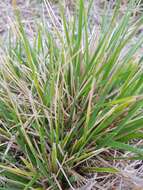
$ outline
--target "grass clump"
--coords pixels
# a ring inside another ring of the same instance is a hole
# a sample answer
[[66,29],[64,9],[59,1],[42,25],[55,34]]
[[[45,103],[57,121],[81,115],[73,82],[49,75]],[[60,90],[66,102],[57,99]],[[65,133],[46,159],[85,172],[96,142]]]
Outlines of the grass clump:
[[117,24],[116,20],[120,19],[120,4],[117,0],[111,19],[107,18],[107,15],[103,16],[103,20],[98,40],[95,42],[90,38],[88,28],[88,14],[90,10],[85,8],[82,0],[80,0],[78,16],[68,24],[63,12],[61,10],[63,31],[59,31],[55,24],[54,30],[56,37],[46,30],[45,25],[39,27],[36,37],[30,43],[22,25],[19,21],[15,28],[16,42],[9,41],[8,45],[1,54],[0,73],[0,146],[1,151],[0,156],[0,178],[4,187],[10,189],[42,189],[74,189],[74,184],[88,173],[105,172],[115,173],[119,171],[115,168],[86,165],[86,161],[90,159],[96,159],[97,155],[106,160],[112,155],[107,153],[114,149],[133,152],[132,157],[139,159],[143,159],[143,149],[129,145],[130,140],[143,138],[142,128],[143,118],[142,112],[143,98],[142,94],[143,90],[143,72],[141,59],[136,59],[135,56],[143,41],[143,36],[140,36],[136,43],[126,49],[138,31],[143,20],[142,17],[133,22],[132,15],[132,10],[135,5],[133,1],[129,3],[126,12]]

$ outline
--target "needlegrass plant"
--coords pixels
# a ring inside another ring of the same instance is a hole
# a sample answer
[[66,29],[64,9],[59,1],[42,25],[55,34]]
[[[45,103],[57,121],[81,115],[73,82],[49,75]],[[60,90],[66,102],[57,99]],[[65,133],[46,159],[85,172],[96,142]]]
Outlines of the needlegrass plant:
[[116,1],[112,16],[108,18],[108,10],[103,16],[99,34],[97,39],[90,35],[88,17],[92,5],[90,3],[88,8],[85,7],[83,0],[80,0],[77,14],[68,21],[64,13],[64,9],[61,8],[61,28],[57,27],[56,22],[53,26],[53,33],[49,31],[45,23],[38,25],[37,35],[30,41],[26,33],[17,10],[16,11],[16,22],[13,23],[14,31],[15,38],[13,41],[10,36],[7,44],[1,49],[0,62],[0,173],[1,189],[16,190],[25,189],[23,190],[67,189],[69,188],[74,189],[74,185],[85,176],[92,173],[117,173],[121,171],[114,167],[105,167],[95,166],[87,164],[87,160],[96,160],[98,156],[107,161],[117,159],[111,154],[107,154],[116,150],[123,153],[127,151],[131,152],[131,157],[125,159],[143,159],[143,148],[134,146],[134,140],[143,139],[143,74],[142,59],[135,56],[143,42],[143,35],[139,34],[137,41],[135,43],[131,41],[136,35],[143,21],[143,16],[135,20],[132,13],[136,5],[134,1],[130,1],[125,13],[121,17],[120,10],[120,1]]

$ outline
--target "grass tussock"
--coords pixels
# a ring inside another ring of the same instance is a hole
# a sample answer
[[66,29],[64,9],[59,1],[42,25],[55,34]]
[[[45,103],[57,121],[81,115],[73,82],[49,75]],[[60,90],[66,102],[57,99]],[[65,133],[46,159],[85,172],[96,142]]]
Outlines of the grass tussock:
[[88,29],[88,15],[91,7],[90,3],[88,8],[84,7],[83,0],[80,0],[78,14],[68,23],[61,8],[62,25],[62,32],[54,24],[54,35],[47,30],[45,25],[39,25],[37,34],[30,43],[18,16],[14,29],[16,40],[14,43],[9,37],[9,42],[5,49],[3,48],[0,57],[0,179],[4,188],[17,190],[22,189],[26,190],[31,189],[37,190],[52,189],[74,189],[74,184],[88,174],[95,173],[118,173],[119,169],[110,167],[103,167],[92,165],[87,165],[87,160],[101,157],[106,160],[115,159],[109,152],[115,150],[132,152],[132,159],[143,159],[143,150],[139,147],[134,147],[128,143],[136,139],[143,139],[142,125],[143,121],[143,76],[142,59],[136,58],[136,53],[142,44],[143,40],[143,35],[139,35],[138,40],[128,48],[128,46],[136,35],[143,21],[142,15],[136,22],[133,18],[133,11],[136,4],[131,0],[124,15],[120,16],[120,1],[117,1],[110,19],[107,17],[108,13],[103,16],[102,23],[98,38],[95,42],[95,37],[90,37]]

